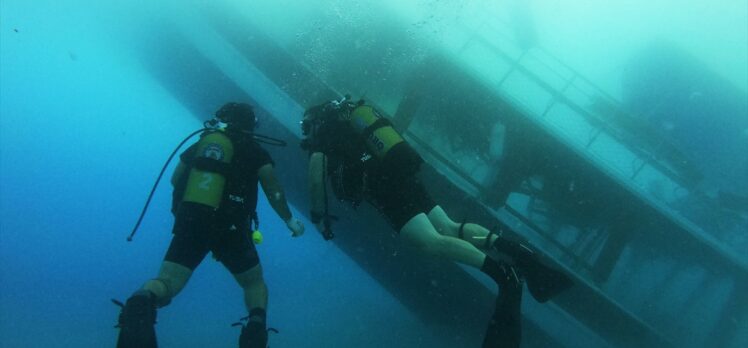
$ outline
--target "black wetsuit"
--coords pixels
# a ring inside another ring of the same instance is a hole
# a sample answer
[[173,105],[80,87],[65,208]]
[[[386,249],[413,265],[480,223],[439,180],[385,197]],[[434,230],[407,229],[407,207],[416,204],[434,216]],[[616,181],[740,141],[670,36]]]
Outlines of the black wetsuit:
[[[258,189],[258,169],[267,164],[273,164],[271,157],[262,147],[247,136],[239,135],[231,135],[234,153],[229,172],[226,176],[227,181],[223,199],[218,209],[198,203],[181,201],[190,168],[186,169],[178,179],[174,190],[172,211],[175,215],[174,235],[164,260],[174,262],[193,270],[200,264],[209,251],[233,274],[242,273],[259,264],[259,258],[253,243],[248,235],[249,227],[249,218],[256,208]],[[201,154],[196,154],[196,143],[181,154],[180,160],[189,166]]]
[[395,230],[399,232],[403,225],[419,213],[429,213],[436,205],[425,189],[417,175],[423,160],[407,142],[401,142],[390,149],[384,158],[378,159],[368,154],[361,136],[346,121],[328,121],[320,126],[312,137],[308,139],[311,152],[321,152],[327,156],[327,171],[335,192],[339,199],[346,199],[336,187],[347,187],[354,191],[356,186],[361,186],[363,197],[381,212]]

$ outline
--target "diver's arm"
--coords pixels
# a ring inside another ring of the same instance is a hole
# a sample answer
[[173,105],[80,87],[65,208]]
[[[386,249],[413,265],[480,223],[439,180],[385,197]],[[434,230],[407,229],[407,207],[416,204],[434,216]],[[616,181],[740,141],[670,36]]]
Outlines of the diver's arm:
[[186,165],[184,162],[180,161],[173,173],[170,181],[172,185],[172,186],[176,187],[178,181],[181,176],[185,171],[186,169]]
[[286,200],[283,189],[280,184],[275,175],[272,164],[266,164],[259,169],[258,172],[259,181],[268,201],[275,212],[283,221],[287,221],[293,217]]
[[274,173],[273,164],[269,163],[261,167],[258,171],[258,177],[262,188],[271,206],[279,217],[285,222],[293,237],[297,237],[303,235],[304,231],[304,226],[301,221],[293,217],[284,195],[283,190]]
[[309,183],[311,203],[312,221],[315,224],[319,222],[315,220],[314,216],[322,216],[325,212],[325,190],[324,183],[325,157],[324,153],[319,152],[315,152],[310,156],[308,177]]

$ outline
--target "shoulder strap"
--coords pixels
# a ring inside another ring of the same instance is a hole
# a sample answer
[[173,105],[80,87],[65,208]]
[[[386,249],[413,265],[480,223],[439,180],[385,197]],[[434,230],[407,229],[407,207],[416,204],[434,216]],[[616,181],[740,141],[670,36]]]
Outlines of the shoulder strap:
[[232,165],[234,161],[232,159],[232,163],[226,163],[212,158],[204,157],[197,157],[191,159],[188,164],[190,166],[200,170],[205,171],[217,173],[227,177],[231,174],[232,170]]

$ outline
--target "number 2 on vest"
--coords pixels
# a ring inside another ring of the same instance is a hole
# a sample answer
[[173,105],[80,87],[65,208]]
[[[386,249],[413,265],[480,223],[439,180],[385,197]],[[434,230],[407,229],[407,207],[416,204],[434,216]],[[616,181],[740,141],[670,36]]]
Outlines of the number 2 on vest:
[[202,182],[201,180],[198,186],[198,187],[203,190],[208,190],[210,189],[209,185],[213,180],[213,175],[212,175],[208,173],[202,173]]

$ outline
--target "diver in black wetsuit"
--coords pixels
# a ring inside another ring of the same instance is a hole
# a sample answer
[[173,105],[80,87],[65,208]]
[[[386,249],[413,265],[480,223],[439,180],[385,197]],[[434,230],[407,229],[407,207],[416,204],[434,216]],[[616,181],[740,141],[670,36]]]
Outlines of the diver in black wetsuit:
[[[301,131],[307,136],[301,146],[310,152],[309,176],[311,195],[311,218],[326,239],[334,237],[329,228],[332,217],[327,213],[325,176],[329,177],[332,188],[337,198],[357,205],[365,199],[384,215],[403,240],[428,254],[468,265],[481,270],[495,281],[499,287],[495,313],[488,327],[483,347],[518,347],[521,339],[521,322],[520,305],[525,279],[532,295],[542,303],[572,285],[570,279],[562,273],[543,264],[536,253],[524,243],[512,242],[500,235],[509,228],[502,226],[493,232],[477,224],[454,222],[431,198],[417,176],[422,159],[377,110],[361,101],[352,103],[347,96],[341,101],[333,101],[310,108],[305,113]],[[502,257],[494,259],[480,249],[496,251]]]
[[250,105],[241,103],[228,103],[216,112],[216,121],[227,125],[224,129],[204,130],[199,141],[183,152],[171,181],[174,188],[172,208],[175,218],[173,237],[157,277],[148,281],[126,301],[119,316],[117,348],[153,348],[157,346],[155,331],[156,309],[167,305],[184,287],[195,269],[209,252],[229,270],[242,288],[249,316],[246,325],[242,325],[239,348],[267,348],[266,318],[267,290],[256,249],[249,235],[250,216],[256,221],[257,186],[259,182],[271,206],[296,238],[305,232],[302,223],[293,217],[285,199],[282,188],[276,178],[271,157],[255,140],[253,132],[257,121]]

